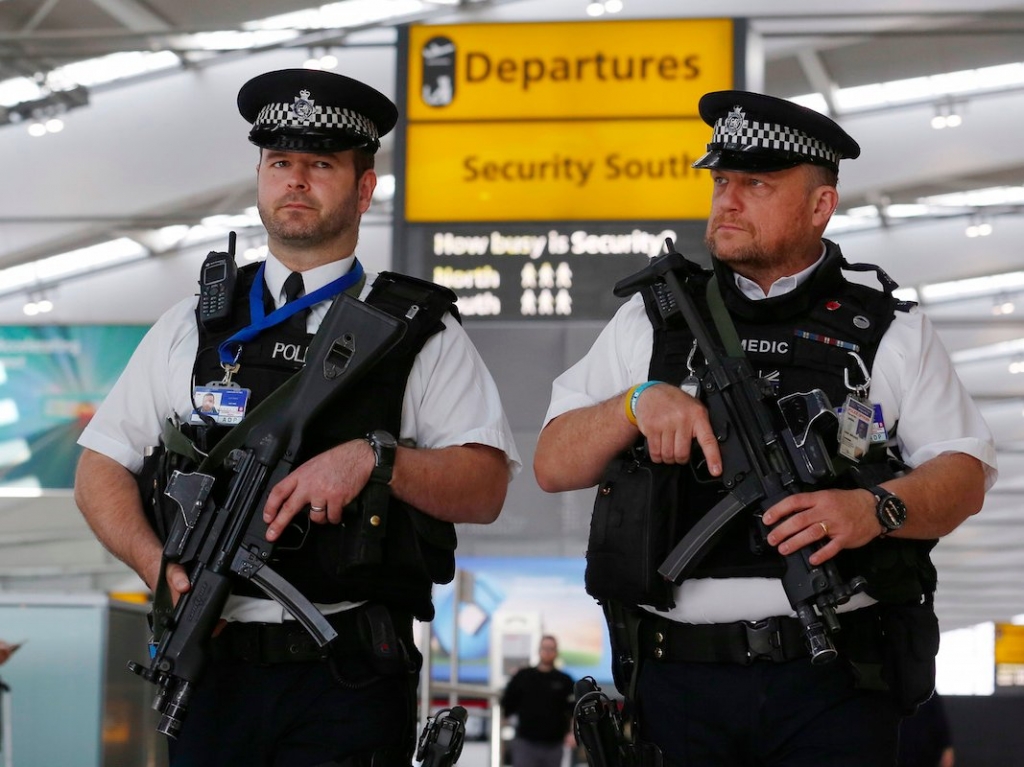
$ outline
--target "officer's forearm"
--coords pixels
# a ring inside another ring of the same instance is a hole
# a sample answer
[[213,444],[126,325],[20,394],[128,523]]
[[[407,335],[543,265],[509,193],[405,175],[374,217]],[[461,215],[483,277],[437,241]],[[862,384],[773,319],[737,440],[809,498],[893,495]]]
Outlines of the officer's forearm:
[[444,521],[488,524],[497,518],[504,502],[509,478],[507,460],[504,452],[478,443],[437,449],[398,448],[390,490],[395,496],[422,511]]
[[984,499],[985,470],[981,461],[964,453],[946,453],[929,460],[902,477],[882,483],[886,488],[900,497],[907,506],[907,521],[901,529],[893,533],[894,537],[921,539],[937,538],[948,534],[966,519],[980,510]]
[[154,587],[158,576],[162,546],[143,513],[137,485],[131,473],[117,462],[99,453],[86,449],[79,462],[76,473],[74,494],[76,503],[90,527],[103,545],[115,556],[130,566],[146,583],[150,588]]
[[609,462],[636,440],[639,431],[626,419],[623,393],[599,404],[570,411],[555,418],[546,425],[539,436],[534,459],[534,470],[539,486],[547,492],[560,492],[585,488],[596,485]]

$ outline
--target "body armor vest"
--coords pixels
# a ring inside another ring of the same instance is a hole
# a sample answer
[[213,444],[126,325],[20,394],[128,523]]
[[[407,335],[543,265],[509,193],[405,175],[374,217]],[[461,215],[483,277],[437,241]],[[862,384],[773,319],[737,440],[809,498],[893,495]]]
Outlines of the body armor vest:
[[[724,303],[732,318],[745,353],[756,373],[769,383],[774,397],[821,388],[834,408],[842,404],[851,387],[867,383],[854,352],[870,372],[877,349],[896,312],[910,307],[891,296],[894,283],[876,267],[846,264],[837,245],[827,241],[826,258],[809,280],[787,295],[755,301],[745,298],[736,287],[732,272],[719,263],[707,279],[717,279]],[[935,542],[880,537],[862,548],[842,551],[837,561],[844,578],[862,574],[868,581],[867,594],[884,601],[906,601],[934,590],[935,573],[927,554]],[[786,564],[774,548],[763,546],[748,513],[742,511],[721,531],[719,540],[693,572],[693,577],[781,577]],[[649,288],[644,293],[648,315],[654,326],[654,344],[649,379],[680,384],[688,373],[687,363],[695,340],[688,328],[663,325]],[[677,541],[726,494],[721,482],[709,476],[700,479],[690,465],[678,467],[679,489],[674,528]],[[842,273],[843,269],[875,270],[885,292],[847,281]],[[882,464],[873,482],[888,479],[885,450],[878,449],[865,458]],[[709,327],[715,327],[704,295],[696,298]],[[838,487],[853,487],[857,484],[841,477]],[[837,471],[841,471],[846,462],[834,456]],[[891,437],[897,424],[886,424]],[[774,401],[769,401],[769,408],[776,412]]]
[[[379,562],[352,564],[351,553],[360,549],[358,524],[312,525],[304,515],[297,516],[275,547],[271,567],[311,600],[319,603],[370,600],[408,611],[424,621],[432,619],[431,583],[450,581],[454,574],[455,529],[452,524],[437,520],[392,497],[387,510],[387,531]],[[424,343],[443,328],[442,316],[448,311],[456,314],[451,292],[425,281],[386,272],[379,274],[365,302],[406,322],[407,329],[399,343],[358,381],[329,405],[306,433],[294,466],[342,442],[360,438],[376,428],[400,434],[402,404],[406,383],[414,361]],[[286,321],[263,331],[257,338],[244,344],[233,381],[252,392],[246,409],[251,410],[302,367],[312,335]],[[199,321],[199,347],[193,372],[194,384],[202,385],[225,377],[218,353],[219,345],[249,323],[249,293],[258,266],[240,268],[234,296],[232,320],[224,330],[208,331]],[[207,451],[225,435],[229,427],[210,426],[198,440]],[[240,578],[233,591],[238,595],[265,597],[257,588]],[[359,514],[359,498],[342,513],[348,521]],[[274,302],[264,287],[265,309],[272,312]]]

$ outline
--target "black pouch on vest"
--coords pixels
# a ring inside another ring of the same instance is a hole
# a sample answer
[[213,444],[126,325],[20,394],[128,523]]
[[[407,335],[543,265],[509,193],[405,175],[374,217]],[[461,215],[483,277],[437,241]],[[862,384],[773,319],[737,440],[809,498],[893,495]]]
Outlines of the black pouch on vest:
[[[198,465],[196,461],[185,455],[169,449],[162,442],[145,455],[142,467],[135,478],[139,490],[145,517],[161,542],[166,542],[176,515],[180,514],[181,510],[177,503],[164,493],[174,471],[179,470],[185,472],[194,471]],[[181,430],[184,439],[192,437],[192,431],[186,424]]]
[[349,577],[372,577],[375,568],[383,568],[393,574],[400,571],[418,579],[427,578],[433,583],[447,583],[453,580],[455,572],[454,552],[457,545],[457,535],[453,524],[435,519],[394,498],[381,515],[387,523],[374,525],[362,495],[343,510],[342,525],[329,525],[317,531],[315,554],[324,570],[337,576],[342,582]]
[[938,651],[940,634],[937,617],[931,604],[878,605],[884,640],[883,677],[904,715],[909,715],[915,712],[918,706],[930,697],[934,689],[936,669],[935,659]]
[[662,610],[674,607],[671,584],[658,574],[657,569],[675,541],[675,512],[678,507],[680,482],[679,467],[652,463],[628,454],[614,458],[605,471],[597,492],[591,523],[586,557],[585,584],[587,593],[599,601],[618,600],[631,605],[649,605]]

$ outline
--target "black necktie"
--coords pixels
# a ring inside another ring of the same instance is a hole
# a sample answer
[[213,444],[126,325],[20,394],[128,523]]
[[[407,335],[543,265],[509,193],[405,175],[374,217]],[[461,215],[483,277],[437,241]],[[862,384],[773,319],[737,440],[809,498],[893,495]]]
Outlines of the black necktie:
[[[286,304],[290,303],[304,294],[304,286],[302,274],[298,272],[291,272],[284,282],[284,290],[286,298]],[[305,331],[308,312],[308,308],[298,311],[287,319],[291,327]]]

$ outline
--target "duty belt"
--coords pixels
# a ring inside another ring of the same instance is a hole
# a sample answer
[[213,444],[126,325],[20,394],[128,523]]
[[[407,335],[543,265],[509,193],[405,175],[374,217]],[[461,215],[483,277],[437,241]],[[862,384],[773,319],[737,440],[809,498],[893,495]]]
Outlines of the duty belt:
[[[641,619],[640,646],[643,658],[667,662],[693,662],[751,664],[757,661],[784,662],[809,656],[801,623],[795,618],[773,617],[757,621],[744,621],[722,624],[686,624],[652,616]],[[835,636],[835,643],[841,654],[845,652],[853,659],[864,661],[878,659],[881,649],[881,635],[876,608],[869,607],[838,615],[841,629]]]
[[331,651],[350,650],[359,646],[359,639],[356,621],[357,608],[325,616],[327,620],[338,632],[338,637],[329,649],[320,647],[310,633],[299,623],[293,620],[277,623],[241,622],[229,622],[213,641],[213,650],[215,657],[235,659],[259,665],[270,665],[284,663],[318,661],[326,659]]

